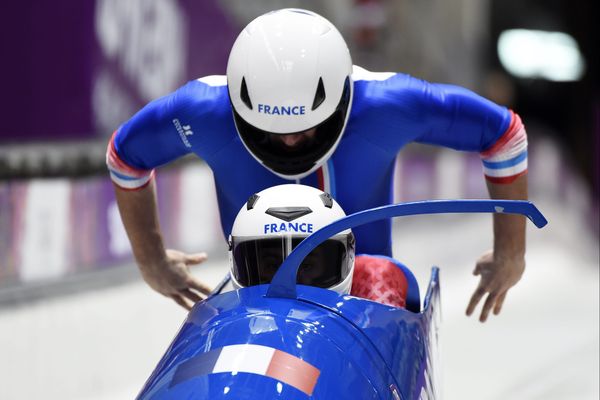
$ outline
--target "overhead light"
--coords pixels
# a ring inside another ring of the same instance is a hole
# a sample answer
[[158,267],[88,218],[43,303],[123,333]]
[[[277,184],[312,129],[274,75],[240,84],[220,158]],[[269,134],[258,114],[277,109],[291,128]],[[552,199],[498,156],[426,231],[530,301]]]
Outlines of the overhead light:
[[574,38],[567,33],[520,29],[505,30],[500,34],[497,45],[498,56],[504,68],[514,76],[522,78],[537,78],[560,82],[569,81],[576,81],[582,78],[585,71],[585,61]]

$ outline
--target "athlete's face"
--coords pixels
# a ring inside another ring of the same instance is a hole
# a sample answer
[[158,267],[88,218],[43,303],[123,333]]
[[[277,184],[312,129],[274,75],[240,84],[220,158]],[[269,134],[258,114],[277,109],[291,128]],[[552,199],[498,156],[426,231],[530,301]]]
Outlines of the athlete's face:
[[316,128],[311,128],[311,129],[298,133],[294,134],[282,135],[271,135],[271,141],[276,144],[282,147],[284,150],[291,151],[297,150],[311,143],[314,139],[316,132]]

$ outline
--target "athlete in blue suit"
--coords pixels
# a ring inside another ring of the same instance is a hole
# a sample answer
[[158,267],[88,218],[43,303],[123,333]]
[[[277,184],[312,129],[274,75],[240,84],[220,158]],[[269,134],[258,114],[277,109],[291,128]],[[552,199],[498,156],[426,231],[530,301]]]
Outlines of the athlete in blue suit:
[[[188,83],[173,93],[150,103],[116,130],[108,146],[107,163],[116,187],[117,201],[142,275],[151,287],[186,307],[210,290],[188,272],[188,265],[204,261],[206,254],[189,255],[164,248],[158,223],[153,179],[154,169],[192,152],[207,162],[214,175],[223,232],[227,238],[238,210],[252,194],[271,186],[293,182],[317,187],[332,194],[347,214],[392,202],[394,164],[397,153],[407,143],[418,142],[480,153],[491,198],[523,199],[527,198],[527,136],[518,115],[458,86],[429,83],[400,73],[374,73],[352,65],[347,48],[338,31],[324,18],[304,10],[288,9],[267,14],[256,19],[240,34],[231,52],[226,76],[208,76]],[[483,322],[491,310],[499,312],[508,289],[519,280],[524,270],[525,224],[522,217],[496,216],[494,223],[494,251],[486,254],[478,261],[474,273],[482,278],[467,309],[469,316],[484,295],[488,294],[480,318]],[[391,222],[386,221],[355,229],[357,252],[391,256]]]

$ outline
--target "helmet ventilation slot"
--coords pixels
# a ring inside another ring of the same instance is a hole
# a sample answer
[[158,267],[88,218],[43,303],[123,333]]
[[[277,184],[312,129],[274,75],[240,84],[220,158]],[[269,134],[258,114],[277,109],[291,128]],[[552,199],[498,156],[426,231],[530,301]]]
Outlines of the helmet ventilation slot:
[[311,110],[313,110],[313,111],[321,105],[324,101],[326,97],[322,77],[320,77],[319,80],[313,103]]
[[248,108],[252,110],[253,108],[249,95],[245,79],[243,76],[241,86],[241,91],[240,95],[241,99]]

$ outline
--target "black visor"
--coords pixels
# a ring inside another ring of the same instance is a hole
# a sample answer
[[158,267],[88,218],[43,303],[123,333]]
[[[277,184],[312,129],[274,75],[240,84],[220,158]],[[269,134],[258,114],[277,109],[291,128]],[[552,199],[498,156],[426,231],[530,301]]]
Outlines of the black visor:
[[[334,145],[343,131],[351,97],[350,80],[347,76],[341,98],[333,114],[323,122],[314,127],[308,129],[316,129],[315,136],[296,149],[284,149],[279,142],[272,140],[273,135],[282,135],[261,130],[249,124],[233,109],[235,124],[241,138],[252,154],[260,160],[270,169],[280,174],[294,176],[309,171]],[[302,132],[288,133],[297,134]]]
[[[232,237],[232,253],[234,266],[233,270],[236,281],[243,286],[251,286],[270,283],[275,273],[285,258],[304,238],[286,237],[276,238],[247,240],[236,243],[236,239]],[[341,239],[329,239],[318,246],[304,259],[299,268],[297,280],[298,284],[310,285],[325,288],[333,287],[344,280],[348,275],[351,267],[348,259],[349,253],[354,251],[354,239],[351,234]]]

